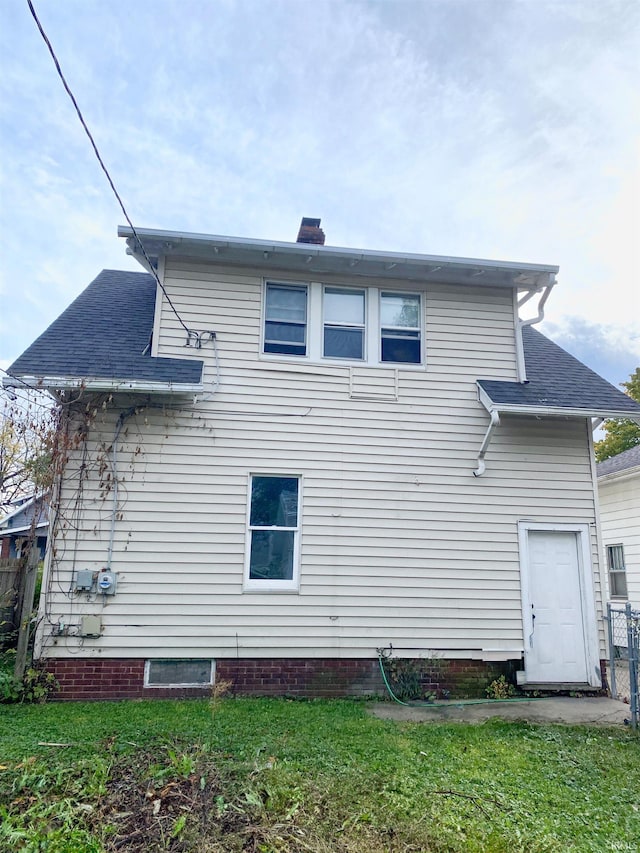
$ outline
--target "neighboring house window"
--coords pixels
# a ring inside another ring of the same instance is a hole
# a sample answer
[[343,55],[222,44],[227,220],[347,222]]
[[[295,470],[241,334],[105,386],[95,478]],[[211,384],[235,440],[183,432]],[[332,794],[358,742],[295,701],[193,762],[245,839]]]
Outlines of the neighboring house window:
[[287,590],[298,589],[298,557],[300,478],[296,476],[264,475],[252,475],[250,479],[248,552],[244,588],[254,590]]
[[607,554],[610,596],[613,598],[627,598],[627,587],[623,545],[612,545],[607,547]]
[[388,362],[417,364],[421,363],[421,325],[420,296],[416,294],[402,294],[383,292],[380,297],[381,355],[381,362]]
[[304,357],[313,362],[329,360],[349,365],[359,361],[368,365],[405,366],[421,366],[424,361],[424,306],[422,293],[397,292],[372,286],[350,287],[331,286],[316,282],[290,284],[267,281],[265,287],[263,335],[263,353],[267,355]]
[[294,286],[268,283],[266,287],[264,351],[270,353],[305,356],[307,352],[307,286]]
[[365,355],[365,291],[330,287],[326,287],[324,291],[323,352],[324,357],[363,360]]

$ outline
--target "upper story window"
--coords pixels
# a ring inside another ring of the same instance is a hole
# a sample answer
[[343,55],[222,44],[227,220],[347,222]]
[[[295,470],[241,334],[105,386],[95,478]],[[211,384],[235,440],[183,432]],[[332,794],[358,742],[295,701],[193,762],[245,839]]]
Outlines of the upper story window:
[[307,287],[303,285],[299,286],[282,285],[268,283],[266,287],[265,311],[264,351],[268,353],[274,353],[303,356],[307,355]]
[[263,352],[267,354],[304,357],[314,361],[330,360],[347,363],[362,362],[375,365],[421,365],[424,360],[424,314],[422,293],[400,292],[372,287],[337,287],[315,283],[308,284],[267,282],[265,288],[263,335]]
[[339,288],[325,287],[324,294],[323,353],[324,357],[363,360],[365,356],[365,291]]
[[380,297],[381,360],[387,362],[417,364],[421,363],[421,315],[420,306],[421,302],[419,294],[402,294],[383,292]]
[[628,594],[627,590],[626,571],[623,545],[607,545],[607,556],[609,579],[609,589],[611,598],[622,598],[626,599]]

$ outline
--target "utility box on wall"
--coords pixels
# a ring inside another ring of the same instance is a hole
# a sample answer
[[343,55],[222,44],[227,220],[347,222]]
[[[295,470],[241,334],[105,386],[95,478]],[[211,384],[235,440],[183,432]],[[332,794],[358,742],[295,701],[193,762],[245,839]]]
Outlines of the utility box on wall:
[[79,570],[76,575],[74,588],[76,592],[91,592],[94,586],[96,573],[91,570]]
[[102,632],[101,619],[99,615],[84,615],[81,617],[80,628],[80,636],[91,638],[91,637],[96,638],[100,637]]

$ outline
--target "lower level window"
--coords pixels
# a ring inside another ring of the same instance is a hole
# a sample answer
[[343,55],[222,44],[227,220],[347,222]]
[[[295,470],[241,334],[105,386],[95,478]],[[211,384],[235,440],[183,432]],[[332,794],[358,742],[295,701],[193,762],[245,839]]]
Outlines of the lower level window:
[[245,574],[245,588],[255,590],[288,590],[297,588],[298,580],[299,493],[300,478],[296,476],[272,475],[252,475],[250,481],[250,496],[247,562]]
[[627,592],[626,571],[623,545],[607,545],[607,554],[609,581],[609,590],[611,598],[627,598]]
[[183,687],[206,686],[213,683],[213,661],[209,659],[171,659],[167,660],[147,660],[145,668],[145,687]]

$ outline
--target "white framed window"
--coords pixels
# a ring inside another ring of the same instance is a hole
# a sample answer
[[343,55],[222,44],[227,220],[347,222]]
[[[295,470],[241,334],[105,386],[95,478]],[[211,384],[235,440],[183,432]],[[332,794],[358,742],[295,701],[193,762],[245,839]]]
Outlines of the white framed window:
[[402,366],[412,369],[423,367],[425,361],[424,338],[425,325],[424,310],[424,297],[422,293],[369,286],[354,287],[323,284],[319,282],[287,283],[266,280],[264,292],[263,333],[262,355],[268,358],[307,359],[312,362],[351,365],[359,363],[371,366]]
[[247,548],[244,584],[245,590],[258,591],[296,591],[299,584],[299,544],[301,489],[301,479],[300,475],[251,474],[249,479]]
[[323,302],[323,357],[343,359],[364,360],[365,356],[366,304],[366,291],[362,289],[339,288],[325,286]]
[[624,554],[624,548],[622,544],[616,544],[607,546],[607,555],[609,586],[609,590],[611,598],[619,598],[626,599],[628,595]]
[[211,685],[214,679],[214,662],[210,659],[177,659],[155,660],[145,660],[144,686],[150,688],[172,688],[199,687]]
[[264,327],[264,352],[287,355],[307,356],[307,301],[308,291],[306,285],[283,284],[267,281],[265,290]]
[[422,360],[421,347],[421,294],[412,293],[380,292],[380,362],[389,362],[403,364],[420,364]]

